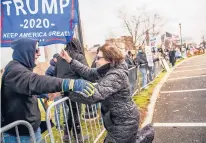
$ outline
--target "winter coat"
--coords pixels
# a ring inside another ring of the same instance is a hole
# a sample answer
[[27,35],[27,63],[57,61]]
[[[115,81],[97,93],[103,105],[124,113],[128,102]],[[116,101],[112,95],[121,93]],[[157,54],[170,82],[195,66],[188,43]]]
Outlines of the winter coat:
[[55,76],[55,66],[56,64],[54,60],[52,60],[54,59],[50,60],[50,65],[47,70],[46,69],[45,75],[52,76],[52,77]]
[[171,63],[175,62],[176,58],[175,60],[175,55],[176,51],[174,50],[170,51],[169,50],[169,55],[170,63]]
[[138,53],[137,56],[137,60],[136,58],[137,62],[137,65],[140,65],[140,68],[147,68],[148,62],[146,56],[146,54],[144,53]]
[[[1,112],[3,119],[1,121],[1,125],[4,126],[18,120],[24,120],[29,122],[32,126],[35,132],[38,129],[41,121],[41,118],[36,95],[46,93],[61,92],[61,87],[62,79],[39,75],[32,72],[33,67],[34,69],[35,63],[34,64],[36,45],[37,41],[29,39],[22,39],[13,43],[11,47],[14,50],[12,55],[13,59],[6,67],[4,72],[2,85],[1,90]],[[18,126],[20,136],[21,135],[29,135],[28,129],[24,126]],[[7,132],[15,135],[15,129],[7,131]]]
[[107,142],[122,143],[131,143],[135,142],[138,129],[139,117],[139,113],[136,106],[132,100],[132,98],[130,95],[129,83],[128,74],[128,70],[126,62],[124,62],[119,65],[115,67],[110,67],[110,68],[103,78],[99,74],[96,69],[85,66],[76,60],[72,60],[71,65],[72,69],[80,74],[83,78],[88,80],[94,82],[98,80],[98,82],[95,86],[95,92],[93,96],[88,97],[84,97],[80,95],[78,96],[69,96],[70,99],[77,102],[81,102],[85,104],[93,104],[101,101],[101,110],[105,127],[108,132],[107,139],[106,137]]
[[128,56],[130,55],[126,55],[125,60],[128,66],[128,68],[131,68],[135,66],[134,63],[133,59],[130,57]]

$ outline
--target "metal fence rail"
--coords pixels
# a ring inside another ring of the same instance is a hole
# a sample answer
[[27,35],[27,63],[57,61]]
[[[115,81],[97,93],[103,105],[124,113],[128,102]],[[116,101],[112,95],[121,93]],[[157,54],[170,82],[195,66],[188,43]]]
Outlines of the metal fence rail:
[[[155,63],[154,61],[154,66],[152,67],[147,67],[145,68],[147,75],[146,73],[146,77],[147,83],[145,87],[142,86],[142,81],[144,77],[143,76],[139,69],[140,69],[140,66],[136,67],[133,67],[129,69],[129,78],[131,94],[133,96],[139,92],[144,88],[147,88],[154,80],[163,70],[164,69],[160,61],[156,61]],[[152,79],[149,78],[151,75]]]
[[[45,137],[45,142],[47,142],[47,138],[49,135],[50,141],[48,142],[54,143],[58,141],[63,142],[70,142],[68,143],[77,142],[95,142],[95,140],[98,136],[100,134],[105,130],[102,124],[102,121],[100,109],[100,104],[90,105],[81,105],[80,109],[77,102],[76,105],[77,113],[74,113],[74,106],[71,100],[67,97],[65,97],[61,99],[55,102],[54,102],[48,107],[46,115],[46,119],[48,131],[48,133]],[[50,114],[53,112],[57,112],[56,107],[56,106],[60,106],[58,105],[62,106],[62,110],[63,110],[60,114],[60,119],[58,119],[58,124],[63,126],[65,128],[63,129],[58,128],[56,129],[52,128],[50,120],[51,120]],[[70,125],[70,127],[69,128],[68,118],[66,112],[71,112],[72,124],[72,130]],[[65,132],[67,132],[67,140],[65,141]],[[66,111],[66,106],[68,106],[69,110],[70,111]],[[60,138],[55,138],[55,137],[59,137]],[[81,109],[83,110],[81,113]]]
[[0,132],[1,138],[0,138],[2,143],[6,142],[5,141],[5,139],[3,139],[7,136],[4,136],[4,133],[9,130],[15,127],[16,135],[16,139],[17,141],[15,142],[20,143],[21,143],[20,137],[19,135],[18,126],[21,125],[22,125],[28,128],[29,133],[31,138],[31,143],[36,143],[35,135],[34,132],[33,128],[30,123],[26,122],[28,121],[18,120],[20,121],[16,121],[5,126],[0,129]]

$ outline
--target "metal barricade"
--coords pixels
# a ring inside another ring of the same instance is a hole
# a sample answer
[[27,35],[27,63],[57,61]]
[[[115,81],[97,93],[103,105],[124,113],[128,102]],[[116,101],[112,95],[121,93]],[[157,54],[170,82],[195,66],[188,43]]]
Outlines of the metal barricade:
[[135,91],[136,89],[137,91],[138,82],[137,73],[137,69],[135,65],[134,67],[130,68],[129,71],[128,78],[129,76],[129,80],[130,86],[129,84],[130,87],[130,91],[132,95]]
[[5,132],[15,127],[16,134],[16,138],[17,142],[16,140],[17,143],[21,143],[19,132],[18,127],[20,125],[22,125],[28,128],[29,134],[31,139],[31,143],[36,143],[35,135],[34,132],[33,128],[30,123],[26,122],[28,121],[18,120],[20,121],[16,121],[5,126],[0,129],[1,141],[3,143],[5,142],[4,135]]
[[[103,124],[101,116],[101,112],[100,110],[101,106],[98,102],[98,104],[90,105],[86,105],[82,104],[79,108],[78,103],[73,102],[76,104],[77,113],[74,109],[72,102],[68,97],[65,97],[53,103],[47,108],[46,118],[48,133],[45,137],[45,142],[47,142],[47,138],[49,135],[50,141],[48,141],[52,143],[59,142],[67,142],[71,143],[75,141],[76,142],[90,142],[92,143],[97,141],[101,134],[103,134],[105,130],[103,126]],[[58,120],[58,124],[62,124],[65,128],[63,130],[59,128],[56,129],[52,128],[50,120],[50,115],[52,112],[56,112],[56,106],[59,106],[58,105],[62,106],[62,110],[63,110],[60,114],[60,119],[56,119]],[[69,106],[69,111],[68,116],[69,114],[72,116],[68,117],[67,118],[66,111],[66,106]],[[69,117],[71,122],[72,119],[72,126],[71,128],[71,123],[68,123]],[[67,138],[65,138],[65,133],[68,133],[66,134]],[[81,113],[80,107],[83,111]],[[88,115],[88,117],[85,116]]]
[[[161,61],[156,61],[155,63],[154,61],[154,66],[152,67],[145,68],[146,72],[146,77],[143,77],[142,73],[140,71],[140,66],[131,68],[129,70],[129,77],[130,87],[132,95],[133,96],[138,92],[139,92],[143,89],[148,87],[154,80],[163,70],[163,68],[160,62]],[[146,86],[144,87],[142,86],[142,82],[143,78],[146,78],[147,82]]]

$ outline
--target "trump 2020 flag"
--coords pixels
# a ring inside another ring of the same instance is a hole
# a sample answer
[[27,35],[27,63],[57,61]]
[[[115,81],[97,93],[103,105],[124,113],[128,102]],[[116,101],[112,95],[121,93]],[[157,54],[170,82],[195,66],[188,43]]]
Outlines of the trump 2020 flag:
[[22,38],[33,38],[39,40],[39,45],[42,46],[59,43],[65,44],[65,43],[72,38],[74,32],[74,28],[78,21],[78,0],[2,0],[1,3],[1,47],[10,47],[11,41]]

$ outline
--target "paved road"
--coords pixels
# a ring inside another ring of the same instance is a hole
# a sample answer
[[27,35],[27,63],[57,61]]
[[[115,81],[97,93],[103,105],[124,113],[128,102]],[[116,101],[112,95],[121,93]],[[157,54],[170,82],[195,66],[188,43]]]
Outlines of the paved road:
[[163,86],[161,90],[159,98],[158,98],[154,115],[153,121],[155,128],[155,138],[154,143],[206,143],[206,55],[202,55],[191,59],[187,61],[175,68],[175,69],[170,76],[168,80]]

